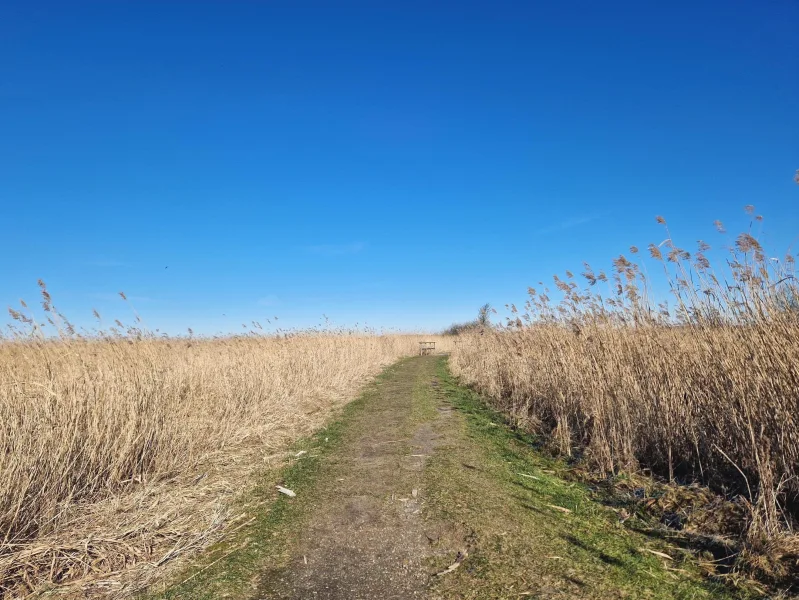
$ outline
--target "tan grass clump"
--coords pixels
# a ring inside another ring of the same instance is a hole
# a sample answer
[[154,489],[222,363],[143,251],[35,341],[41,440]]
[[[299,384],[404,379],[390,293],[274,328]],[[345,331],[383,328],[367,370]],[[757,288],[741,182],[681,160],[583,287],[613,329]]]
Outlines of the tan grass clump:
[[778,259],[768,256],[751,230],[738,236],[726,253],[714,259],[724,267],[713,268],[709,245],[700,241],[694,255],[676,246],[667,228],[664,243],[650,246],[650,257],[662,265],[664,289],[672,291],[672,302],[658,304],[637,248],[615,260],[611,273],[596,272],[586,264],[582,275],[587,285],[579,286],[571,273],[555,280],[556,291],[530,288],[526,311],[513,308],[507,326],[460,339],[450,361],[454,373],[492,398],[500,409],[529,429],[546,434],[562,454],[582,453],[599,471],[610,474],[646,465],[670,480],[701,481],[720,491],[741,494],[752,509],[746,539],[749,548],[775,546],[773,539],[792,529],[799,487],[799,287],[791,254]]
[[45,584],[122,571],[135,563],[164,564],[178,554],[203,545],[209,536],[234,519],[226,505],[247,484],[247,476],[294,440],[317,427],[385,365],[417,352],[420,336],[310,333],[277,337],[234,337],[222,339],[154,339],[138,330],[93,339],[77,338],[71,325],[55,311],[42,284],[45,311],[63,336],[61,340],[46,339],[23,310],[14,313],[28,334],[0,344],[0,597],[21,597]]

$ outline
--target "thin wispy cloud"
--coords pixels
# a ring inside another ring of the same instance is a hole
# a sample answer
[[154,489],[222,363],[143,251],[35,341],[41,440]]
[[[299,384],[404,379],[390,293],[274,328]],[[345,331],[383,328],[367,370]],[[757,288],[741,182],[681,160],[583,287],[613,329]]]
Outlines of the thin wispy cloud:
[[536,236],[564,231],[590,223],[599,219],[603,215],[587,215],[570,219],[553,224],[535,231]]
[[328,244],[308,246],[305,247],[305,251],[309,254],[324,256],[337,256],[357,254],[361,252],[366,248],[367,244],[363,242],[351,242],[353,243],[341,244]]
[[280,304],[280,300],[279,297],[273,294],[271,294],[266,296],[262,297],[257,300],[257,305],[265,307],[270,306],[274,306]]
[[109,259],[100,259],[87,262],[86,265],[91,267],[110,268],[118,267],[122,267],[126,266],[126,263],[117,260]]

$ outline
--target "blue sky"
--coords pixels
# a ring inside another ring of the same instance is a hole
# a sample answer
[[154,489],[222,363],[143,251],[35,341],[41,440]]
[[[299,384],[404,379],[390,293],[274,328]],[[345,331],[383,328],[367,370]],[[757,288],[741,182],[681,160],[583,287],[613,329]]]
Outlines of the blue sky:
[[238,331],[242,322],[278,315],[286,326],[313,326],[325,314],[338,323],[435,329],[472,316],[480,303],[523,302],[527,286],[589,261],[598,269],[631,245],[663,239],[653,216],[663,213],[679,240],[713,239],[713,219],[744,226],[743,204],[753,203],[765,217],[763,239],[781,252],[799,232],[799,188],[791,179],[799,164],[799,3],[794,0],[650,2],[118,2],[67,2],[8,2],[0,5],[0,188],[3,222],[0,303],[16,306],[19,298],[36,301],[36,279],[45,279],[58,306],[76,321],[89,324],[95,307],[109,319],[129,314],[114,294],[124,289],[149,326],[168,331]]

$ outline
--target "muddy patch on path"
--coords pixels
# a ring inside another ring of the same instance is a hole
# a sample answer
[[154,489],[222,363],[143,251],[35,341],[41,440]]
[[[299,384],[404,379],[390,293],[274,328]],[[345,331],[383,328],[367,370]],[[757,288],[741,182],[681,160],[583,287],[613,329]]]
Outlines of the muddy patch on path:
[[399,366],[396,377],[383,383],[378,394],[353,422],[339,451],[326,460],[310,512],[309,520],[292,549],[290,563],[281,570],[266,574],[261,585],[260,598],[349,600],[378,598],[391,599],[423,598],[431,574],[424,561],[434,552],[432,535],[437,538],[440,527],[424,522],[421,512],[425,494],[423,472],[426,461],[435,451],[442,437],[439,421],[448,417],[447,411],[436,411],[436,390],[430,382],[438,361],[433,357],[410,360]]

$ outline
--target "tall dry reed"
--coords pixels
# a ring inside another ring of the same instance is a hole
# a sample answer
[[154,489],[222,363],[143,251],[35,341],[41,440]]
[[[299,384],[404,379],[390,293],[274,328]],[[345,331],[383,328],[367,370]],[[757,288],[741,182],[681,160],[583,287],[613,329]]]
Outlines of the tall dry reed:
[[[616,259],[609,274],[584,266],[581,286],[572,272],[555,280],[556,291],[529,288],[530,299],[522,311],[511,305],[507,326],[469,335],[459,341],[450,362],[454,373],[492,398],[498,407],[528,429],[544,433],[563,454],[581,453],[599,470],[607,474],[646,465],[669,479],[700,480],[723,491],[740,493],[753,510],[747,538],[750,547],[763,546],[792,523],[790,506],[799,498],[799,287],[795,277],[793,256],[770,257],[750,230],[738,236],[724,254],[716,254],[702,241],[693,255],[676,245],[667,227],[665,243],[650,246],[648,260],[642,260],[636,247]],[[647,279],[645,264],[654,262],[661,274],[659,290],[671,290],[671,302],[656,303],[658,285]]]
[[[61,333],[61,340],[46,339],[21,308],[16,318],[28,331],[0,344],[0,593],[16,597],[35,588],[37,581],[59,582],[84,575],[123,568],[131,561],[149,560],[154,542],[139,530],[150,526],[164,528],[164,499],[181,498],[181,520],[192,514],[191,495],[203,496],[192,487],[216,466],[228,500],[231,488],[246,484],[231,473],[246,474],[262,466],[261,457],[282,448],[328,419],[332,409],[355,395],[359,387],[385,365],[418,351],[419,336],[312,333],[273,337],[234,337],[219,339],[155,339],[138,330],[95,338],[77,337],[72,326],[52,308],[46,289],[42,288],[46,311]],[[116,552],[131,555],[112,560],[99,551],[92,553],[90,545],[113,538],[119,542]],[[121,521],[132,522],[130,512],[161,511],[145,525],[120,526]],[[126,502],[125,498],[148,486],[161,489],[161,496]],[[184,533],[209,527],[199,509],[194,522],[182,522]],[[81,518],[102,503],[111,503],[100,524],[95,518]],[[219,500],[205,497],[206,504]]]

